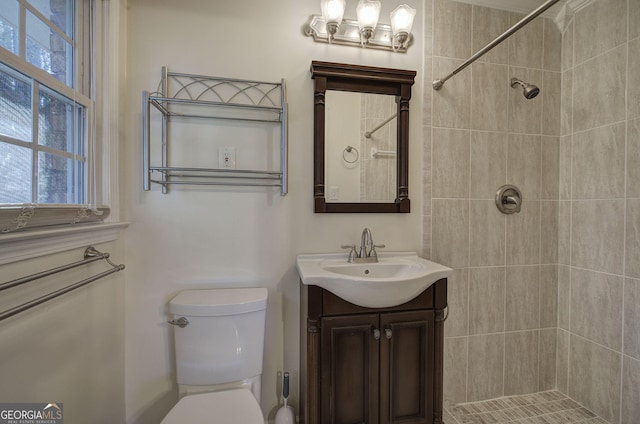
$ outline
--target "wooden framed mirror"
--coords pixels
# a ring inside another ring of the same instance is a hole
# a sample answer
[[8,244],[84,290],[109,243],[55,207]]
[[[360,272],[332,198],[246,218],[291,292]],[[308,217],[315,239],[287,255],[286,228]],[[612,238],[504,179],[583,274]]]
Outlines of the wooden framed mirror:
[[311,61],[311,76],[314,80],[314,213],[410,213],[410,203],[408,192],[409,103],[416,72],[414,71],[325,62]]

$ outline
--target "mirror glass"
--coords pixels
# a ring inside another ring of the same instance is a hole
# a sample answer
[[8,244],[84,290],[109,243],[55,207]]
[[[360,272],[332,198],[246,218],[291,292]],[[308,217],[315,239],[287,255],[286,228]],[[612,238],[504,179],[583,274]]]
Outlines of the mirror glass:
[[314,81],[314,182],[313,190],[315,213],[410,213],[408,172],[409,140],[409,104],[411,97],[411,89],[416,75],[415,71],[326,62],[312,61],[311,76]]
[[397,107],[395,96],[366,93],[335,91],[327,91],[326,96],[325,129],[325,184],[327,201],[340,203],[363,202],[394,202],[397,194]]

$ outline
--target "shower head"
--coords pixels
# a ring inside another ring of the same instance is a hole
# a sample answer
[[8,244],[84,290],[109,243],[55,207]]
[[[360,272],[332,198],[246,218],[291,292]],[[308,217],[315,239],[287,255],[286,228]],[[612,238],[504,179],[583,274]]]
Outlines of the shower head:
[[537,86],[532,84],[526,83],[516,78],[511,78],[511,84],[510,82],[511,87],[515,88],[520,85],[523,89],[523,94],[526,99],[532,99],[539,94],[540,90]]

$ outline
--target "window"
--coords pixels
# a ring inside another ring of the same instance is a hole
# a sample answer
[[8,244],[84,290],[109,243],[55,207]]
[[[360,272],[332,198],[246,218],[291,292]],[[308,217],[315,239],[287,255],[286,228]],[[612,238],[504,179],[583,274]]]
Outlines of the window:
[[85,203],[86,197],[85,182],[86,170],[86,113],[87,107],[4,65],[0,66],[0,203],[9,204],[35,203],[40,204],[78,204]]
[[[71,219],[61,218],[62,222],[46,220],[37,225],[45,225],[91,221],[94,215],[99,217],[103,214],[90,205],[96,205],[92,159],[95,141],[93,134],[91,87],[91,3],[87,0],[3,0],[0,12],[0,231],[5,232],[32,226],[27,225],[35,207],[50,210],[56,205],[56,216],[71,214]],[[16,212],[20,214],[9,226],[2,221],[2,215]],[[78,220],[78,205],[86,216]],[[25,214],[25,207],[32,212]]]

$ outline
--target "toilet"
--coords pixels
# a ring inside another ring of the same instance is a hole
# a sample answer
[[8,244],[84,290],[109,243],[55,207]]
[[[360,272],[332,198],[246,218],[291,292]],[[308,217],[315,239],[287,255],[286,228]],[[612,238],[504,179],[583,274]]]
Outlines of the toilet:
[[263,355],[266,309],[268,292],[266,288],[238,288],[230,289],[187,290],[179,293],[169,302],[169,312],[173,315],[170,323],[176,324],[174,330],[176,373],[180,400],[163,419],[160,424],[214,423],[219,424],[265,424],[260,405],[261,379]]

